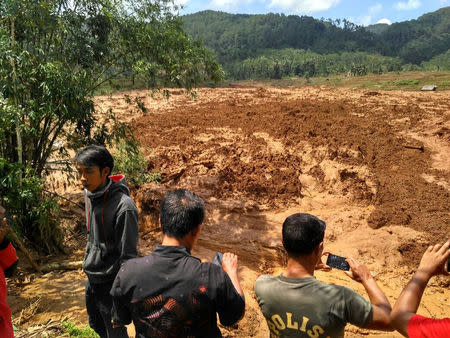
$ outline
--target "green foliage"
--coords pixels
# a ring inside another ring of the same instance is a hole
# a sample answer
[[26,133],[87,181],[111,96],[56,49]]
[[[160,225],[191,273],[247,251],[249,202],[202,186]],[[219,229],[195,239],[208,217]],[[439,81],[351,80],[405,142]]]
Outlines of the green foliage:
[[150,182],[159,182],[162,176],[158,173],[147,173],[147,160],[142,154],[137,145],[129,142],[120,142],[114,154],[115,161],[114,172],[118,174],[124,174],[127,182],[135,185],[139,185]]
[[11,216],[12,226],[13,230],[21,237],[25,237],[35,244],[35,248],[48,254],[55,253],[56,249],[62,249],[60,245],[61,234],[55,222],[58,211],[58,205],[55,200],[45,195],[44,186],[42,180],[37,177],[32,169],[28,168],[24,169],[19,163],[10,163],[5,159],[0,156],[0,191],[1,203],[8,211]]
[[[97,119],[92,98],[97,88],[113,79],[126,77],[155,89],[167,86],[185,87],[188,91],[203,81],[219,81],[223,74],[212,53],[184,33],[181,21],[177,15],[178,8],[169,0],[87,0],[83,1],[61,0],[2,0],[0,9],[0,157],[10,163],[18,163],[16,174],[25,181],[33,175],[44,177],[48,159],[53,155],[68,156],[70,150],[91,143],[113,146],[123,139],[132,139],[132,131],[124,124],[119,122],[111,111],[102,117],[102,124]],[[44,241],[51,243],[57,242],[57,238],[46,239],[45,235],[54,236],[53,232],[45,231],[37,235],[34,230],[36,223],[25,224],[17,223],[20,233],[37,243]],[[33,209],[24,196],[20,206],[23,214],[39,213],[40,217],[46,213]],[[46,199],[36,192],[36,206],[46,206]],[[39,221],[44,224],[51,223],[49,219]],[[37,215],[29,217],[37,220]]]
[[183,16],[184,27],[189,34],[196,39],[201,39],[205,45],[215,51],[219,61],[225,68],[228,64],[261,55],[260,50],[289,48],[298,49],[308,49],[320,54],[339,52],[370,51],[375,51],[378,43],[374,34],[346,20],[331,20],[325,21],[306,16],[276,14],[256,15],[237,14],[235,15],[221,12],[209,11]]
[[417,19],[393,24],[380,34],[379,37],[383,43],[380,50],[384,55],[400,56],[404,63],[409,63],[418,64],[446,51],[450,45],[450,7],[444,7],[434,12],[425,14]]
[[282,50],[266,50],[263,56],[257,57],[234,63],[230,70],[229,76],[237,80],[274,78],[298,76],[308,78],[318,76],[327,76],[331,74],[349,73],[355,76],[365,75],[369,73],[379,74],[395,70],[401,70],[401,63],[399,59],[360,52],[322,55],[308,51],[288,49]]
[[424,70],[437,71],[450,70],[450,49],[444,53],[434,56],[430,61],[422,63],[422,68],[426,69]]
[[88,326],[84,326],[80,328],[76,326],[74,322],[70,321],[62,321],[61,324],[64,330],[69,336],[69,337],[82,338],[99,338],[98,334],[92,329]]
[[403,79],[405,80],[398,80],[394,82],[396,84],[394,85],[406,86],[417,85],[419,84],[419,80],[415,79],[407,79],[409,80]]
[[[319,20],[306,16],[276,14],[256,15],[231,14],[220,12],[206,11],[184,16],[183,21],[187,32],[196,39],[201,39],[207,47],[212,49],[228,74],[237,79],[258,78],[277,78],[274,60],[265,60],[261,57],[270,58],[270,50],[304,50],[317,55],[340,55],[364,52],[371,55],[393,57],[400,63],[410,63],[416,65],[448,50],[450,43],[450,7],[445,7],[435,12],[426,14],[418,19],[389,25],[381,24],[368,27],[360,27],[346,20]],[[247,60],[259,59],[260,65],[253,65],[249,68],[262,68],[262,72],[256,75],[256,70],[251,70],[252,76],[237,74],[248,72],[248,68],[241,73],[237,68]],[[326,70],[312,70],[301,70],[301,64],[298,72],[307,77],[315,76],[311,73],[322,75],[326,74]],[[380,73],[392,70],[383,68],[371,69],[370,64],[354,62],[355,65],[365,65],[368,69],[368,73]],[[285,76],[289,73],[280,62],[281,75]],[[346,67],[345,71],[350,71],[350,67]],[[332,68],[329,73],[335,73]],[[319,68],[323,67],[323,61]]]

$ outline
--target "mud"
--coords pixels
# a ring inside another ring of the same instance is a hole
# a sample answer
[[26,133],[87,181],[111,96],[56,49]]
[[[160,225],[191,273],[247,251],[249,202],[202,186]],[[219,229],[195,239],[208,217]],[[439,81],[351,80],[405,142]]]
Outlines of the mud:
[[[295,212],[313,213],[328,222],[324,249],[345,256],[354,256],[367,264],[393,303],[417,264],[426,246],[439,240],[447,240],[450,227],[450,104],[448,92],[381,92],[319,87],[285,88],[239,88],[199,89],[195,100],[179,91],[173,91],[169,100],[146,91],[124,93],[96,98],[97,107],[105,113],[110,107],[122,120],[130,122],[149,159],[148,170],[161,172],[163,184],[149,183],[132,191],[140,211],[140,254],[150,253],[162,236],[157,221],[160,199],[168,189],[182,187],[197,192],[206,202],[207,212],[200,239],[193,253],[205,260],[211,260],[216,251],[231,251],[239,256],[242,280],[247,302],[247,311],[243,320],[234,328],[223,328],[224,335],[231,337],[268,336],[267,327],[254,299],[253,284],[258,275],[265,273],[279,273],[286,259],[281,244],[281,225],[285,217]],[[449,314],[449,279],[434,278],[425,292],[419,313],[438,318]],[[338,271],[317,273],[317,279],[349,286],[366,296],[363,287]],[[348,326],[346,336],[362,336],[400,337],[395,333],[381,333]],[[137,98],[146,105],[148,113],[144,114],[134,103]]]

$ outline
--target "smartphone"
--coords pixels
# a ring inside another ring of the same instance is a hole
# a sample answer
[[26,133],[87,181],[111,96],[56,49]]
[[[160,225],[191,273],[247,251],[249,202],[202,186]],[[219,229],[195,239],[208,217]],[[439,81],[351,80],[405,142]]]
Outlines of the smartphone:
[[222,266],[223,254],[224,253],[218,252],[217,252],[214,257],[213,260],[213,264],[215,264],[221,266]]
[[447,270],[446,268],[447,272],[450,272],[450,256],[447,260]]
[[339,255],[329,254],[327,259],[326,264],[327,265],[331,267],[346,271],[348,271],[351,269],[350,268],[349,264],[345,261],[346,259],[345,257],[337,256]]

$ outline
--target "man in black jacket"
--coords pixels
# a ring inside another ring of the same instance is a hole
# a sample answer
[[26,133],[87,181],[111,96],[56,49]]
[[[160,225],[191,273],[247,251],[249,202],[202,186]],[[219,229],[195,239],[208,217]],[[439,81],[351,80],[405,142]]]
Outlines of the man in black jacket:
[[222,337],[217,325],[216,313],[218,313],[220,321],[223,325],[233,325],[244,315],[245,305],[243,293],[238,277],[238,263],[236,255],[229,253],[224,254],[221,266],[210,263],[203,263],[197,258],[193,257],[190,253],[200,234],[200,229],[204,216],[204,203],[202,199],[189,191],[179,189],[167,193],[161,206],[160,221],[164,235],[162,243],[148,256],[127,261],[118,273],[111,291],[113,298],[113,319],[116,325],[125,325],[133,321],[136,328],[136,338],[151,337]]
[[122,175],[109,176],[114,166],[113,158],[107,149],[101,146],[91,145],[80,150],[75,157],[76,166],[85,192],[86,222],[88,237],[85,256],[83,263],[83,268],[88,278],[86,289],[86,306],[89,318],[89,325],[102,337],[127,337],[126,327],[113,328],[111,322],[112,300],[110,294],[111,286],[122,263],[129,259],[137,256],[138,228],[138,213],[134,202],[129,196],[129,190]]

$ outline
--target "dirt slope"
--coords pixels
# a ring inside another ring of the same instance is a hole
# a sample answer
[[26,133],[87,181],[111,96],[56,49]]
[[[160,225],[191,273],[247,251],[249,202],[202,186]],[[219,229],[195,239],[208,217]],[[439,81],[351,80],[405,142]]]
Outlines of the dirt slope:
[[[367,264],[392,302],[406,283],[426,246],[447,238],[450,227],[450,105],[448,92],[376,92],[320,87],[297,88],[240,88],[200,89],[195,100],[175,90],[169,100],[146,91],[124,93],[96,98],[96,103],[101,110],[113,109],[122,119],[130,122],[149,159],[148,169],[162,173],[164,184],[149,184],[134,190],[133,195],[141,211],[141,254],[149,253],[160,239],[160,233],[156,223],[159,200],[166,190],[178,187],[188,188],[203,197],[207,204],[207,216],[195,254],[205,260],[210,260],[216,251],[231,251],[238,254],[247,302],[247,313],[236,328],[224,329],[224,335],[242,337],[265,337],[268,333],[264,320],[254,299],[253,284],[258,275],[265,273],[279,273],[284,261],[280,238],[282,221],[293,212],[311,212],[327,222],[325,249],[344,256],[355,256]],[[449,316],[449,280],[434,278],[425,293],[419,313],[435,317]],[[320,272],[316,275],[320,280],[347,285],[365,295],[363,288],[338,271]],[[346,333],[350,336],[359,336],[368,332],[349,326]],[[142,101],[149,110],[145,115],[134,103],[136,98]],[[400,336],[370,331],[369,336]]]

